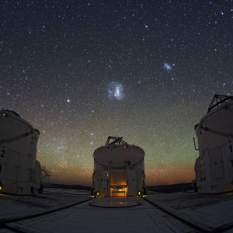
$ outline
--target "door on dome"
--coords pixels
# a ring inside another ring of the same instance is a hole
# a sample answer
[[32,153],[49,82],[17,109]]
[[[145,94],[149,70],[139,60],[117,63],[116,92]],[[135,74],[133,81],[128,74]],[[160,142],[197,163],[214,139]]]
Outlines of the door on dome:
[[118,172],[112,172],[111,175],[111,184],[110,193],[111,197],[123,197],[127,196],[127,186],[126,177],[126,173],[125,171],[121,172],[120,171]]

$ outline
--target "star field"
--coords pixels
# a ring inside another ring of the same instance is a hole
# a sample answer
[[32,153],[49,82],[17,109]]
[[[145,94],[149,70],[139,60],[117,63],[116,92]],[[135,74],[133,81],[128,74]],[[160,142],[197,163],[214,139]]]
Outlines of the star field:
[[43,166],[52,172],[51,182],[90,185],[94,162],[92,156],[95,149],[104,144],[108,136],[122,136],[126,142],[140,146],[145,152],[146,185],[167,184],[182,182],[190,182],[194,177],[194,164],[198,154],[193,147],[194,126],[205,114],[214,94],[233,95],[233,56],[232,52],[233,24],[233,0],[211,1],[194,0],[188,1],[163,0],[157,1],[148,0],[138,1],[74,1],[35,0],[31,1],[2,1],[0,10],[1,14],[0,41],[1,60],[0,65],[0,108],[13,110],[40,131],[37,158]]

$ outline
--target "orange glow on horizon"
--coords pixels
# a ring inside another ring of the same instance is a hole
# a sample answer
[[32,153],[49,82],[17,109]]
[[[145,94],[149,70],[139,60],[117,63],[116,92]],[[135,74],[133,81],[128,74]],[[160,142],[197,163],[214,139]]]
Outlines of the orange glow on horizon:
[[195,179],[195,174],[193,166],[166,166],[168,167],[158,168],[149,169],[145,172],[148,173],[148,176],[146,176],[146,184],[147,186],[152,185],[162,185],[171,184],[184,183],[193,182],[191,181]]

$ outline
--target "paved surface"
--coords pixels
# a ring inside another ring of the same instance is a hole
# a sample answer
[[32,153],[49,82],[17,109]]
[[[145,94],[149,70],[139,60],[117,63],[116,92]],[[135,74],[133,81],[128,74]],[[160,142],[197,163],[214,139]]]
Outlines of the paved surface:
[[[181,217],[189,222],[193,223],[209,231],[213,231],[217,229],[220,231],[221,229],[225,231],[227,227],[233,227],[233,193],[222,194],[216,195],[206,195],[194,193],[179,193],[167,194],[158,193],[151,195],[147,196],[146,198],[162,208],[172,213],[177,216]],[[229,230],[228,232],[233,232]]]
[[[9,224],[9,226],[28,232],[45,232],[50,233],[77,232],[88,233],[92,232],[105,233],[110,232],[117,233],[121,232],[125,233],[132,232],[145,232],[149,233],[160,232],[167,233],[195,232],[182,227],[182,225],[170,221],[168,216],[164,215],[156,208],[141,198],[98,198],[81,204],[68,209],[41,217]],[[132,204],[139,203],[139,205],[128,208],[112,208],[111,206],[118,207],[123,202],[130,204],[132,201]],[[92,203],[98,203],[101,207],[101,203],[106,206],[107,202],[111,203],[108,208],[103,208],[89,205]]]
[[22,204],[18,203],[3,197],[4,196],[0,195],[0,219],[3,219],[14,218],[22,216],[23,214],[27,215],[32,213],[35,211],[37,211],[41,209],[36,209],[30,206],[26,206]]
[[0,194],[0,222],[3,220],[7,220],[20,217],[41,213],[47,211],[52,210],[69,205],[80,202],[89,198],[91,198],[87,195],[80,195],[62,192],[53,193],[45,192],[45,194],[37,196],[20,196],[12,195]]
[[[7,224],[12,228],[21,230],[24,232],[34,233],[45,232],[49,233],[70,232],[95,232],[99,233],[112,232],[146,232],[181,233],[179,232],[191,233],[198,232],[170,216],[141,198],[97,198],[63,210],[27,220],[20,221]],[[192,223],[205,229],[209,232],[214,232],[216,229],[221,232],[233,233],[233,194],[209,195],[202,195],[194,193],[174,193],[170,194],[158,193],[144,197],[160,207],[187,221]],[[0,221],[13,218],[37,213],[55,209],[70,204],[80,202],[89,198],[89,196],[63,192],[58,193],[54,192],[37,197],[23,196],[25,197],[15,196],[0,195]],[[8,233],[13,231],[0,227],[0,233]]]

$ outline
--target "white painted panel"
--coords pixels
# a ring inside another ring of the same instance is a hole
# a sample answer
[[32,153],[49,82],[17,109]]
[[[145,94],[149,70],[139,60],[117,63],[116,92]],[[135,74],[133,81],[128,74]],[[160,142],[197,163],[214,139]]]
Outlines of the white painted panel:
[[222,151],[221,147],[222,146],[218,147],[209,151],[211,164],[211,172],[212,178],[213,180],[223,178],[225,177],[224,166],[223,162]]

